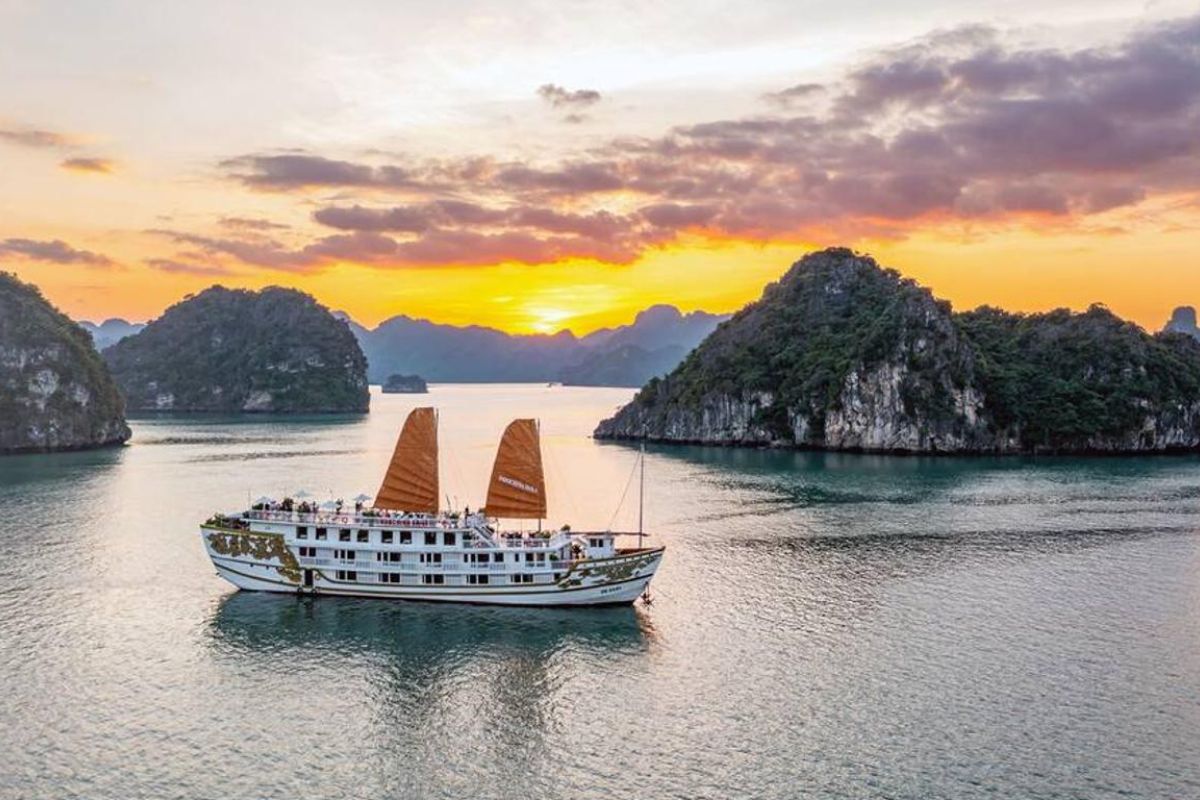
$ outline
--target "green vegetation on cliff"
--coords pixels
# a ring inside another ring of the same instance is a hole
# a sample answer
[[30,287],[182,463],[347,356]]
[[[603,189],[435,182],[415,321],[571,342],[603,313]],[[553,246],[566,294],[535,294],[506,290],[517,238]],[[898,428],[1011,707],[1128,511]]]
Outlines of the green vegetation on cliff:
[[103,352],[132,409],[188,411],[343,412],[366,412],[369,401],[365,358],[348,326],[305,293],[275,286],[256,292],[214,286],[173,306],[139,333],[124,339]]
[[76,449],[116,444],[126,441],[131,434],[124,420],[124,406],[116,385],[92,343],[90,335],[46,301],[36,288],[7,273],[0,272],[0,452],[42,451]]
[[962,382],[966,369],[953,326],[946,323],[950,305],[935,300],[930,292],[892,270],[881,269],[870,259],[857,259],[848,251],[827,251],[830,257],[805,260],[779,282],[768,286],[760,300],[742,309],[690,354],[669,378],[671,402],[694,404],[710,393],[770,392],[775,401],[759,415],[778,434],[786,436],[789,412],[802,414],[817,433],[823,429],[827,412],[836,405],[847,377],[854,369],[870,369],[889,358],[899,343],[922,339],[926,344],[908,352],[909,375],[902,388],[909,405],[924,403],[937,415],[948,414],[946,381]]
[[781,279],[715,331],[668,376],[650,381],[629,406],[597,428],[597,436],[621,438],[645,435],[662,440],[784,444],[851,449],[959,452],[1134,451],[1200,447],[1200,344],[1181,334],[1151,335],[1096,305],[1081,315],[1064,310],[1023,316],[988,308],[957,314],[923,287],[847,249],[831,249],[806,256]]
[[1200,344],[1180,334],[1149,335],[1135,324],[1122,320],[1101,305],[1094,305],[1081,315],[1062,309],[1040,314],[1019,315],[987,307],[956,315],[956,320],[976,350],[976,375],[993,428],[1015,431],[1025,449],[1086,449],[1088,439],[1111,439],[1142,435],[1148,410],[1184,409],[1200,400]]

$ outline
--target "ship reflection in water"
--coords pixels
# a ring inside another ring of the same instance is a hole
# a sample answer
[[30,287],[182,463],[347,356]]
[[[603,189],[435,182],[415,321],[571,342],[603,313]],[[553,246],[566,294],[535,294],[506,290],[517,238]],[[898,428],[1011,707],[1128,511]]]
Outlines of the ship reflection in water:
[[350,653],[380,658],[402,670],[425,674],[448,662],[459,664],[466,658],[547,661],[564,652],[586,651],[593,656],[625,657],[649,651],[654,635],[652,622],[641,609],[629,606],[588,609],[541,609],[538,613],[494,606],[451,606],[429,603],[330,597],[309,598],[269,593],[238,592],[222,596],[209,623],[210,646],[219,654],[232,657],[245,650],[260,655],[267,651],[299,660],[344,658]]
[[[627,606],[590,609],[524,609],[330,597],[306,598],[274,594],[239,592],[222,597],[207,626],[207,644],[220,671],[238,674],[274,663],[277,679],[261,687],[260,700],[270,704],[273,719],[294,719],[299,729],[287,731],[288,746],[323,753],[325,733],[311,721],[326,720],[331,734],[353,737],[335,746],[337,760],[357,762],[370,773],[370,783],[395,796],[422,796],[432,778],[445,787],[460,785],[465,796],[476,796],[480,781],[501,781],[508,791],[537,797],[571,757],[555,735],[579,713],[589,716],[578,724],[602,726],[609,712],[588,714],[589,707],[624,706],[619,695],[597,691],[596,676],[624,676],[631,681],[645,668],[656,643],[652,623],[641,609]],[[275,785],[296,786],[291,779]]]

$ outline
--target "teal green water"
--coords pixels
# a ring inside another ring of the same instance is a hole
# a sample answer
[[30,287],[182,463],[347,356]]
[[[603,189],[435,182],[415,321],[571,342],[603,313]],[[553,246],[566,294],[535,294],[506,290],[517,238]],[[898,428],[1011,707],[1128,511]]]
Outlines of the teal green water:
[[592,425],[631,395],[623,390],[443,385],[424,398],[376,395],[369,417],[344,419],[168,418],[134,420],[133,443],[121,450],[0,459],[0,797],[164,798],[335,797],[600,798],[604,797],[1183,798],[1200,792],[1200,459],[916,459],[655,446],[647,459],[646,521],[668,551],[649,607],[567,611],[496,609],[238,593],[213,575],[195,526],[213,510],[238,508],[249,497],[306,489],[322,496],[374,491],[406,409],[425,401],[441,408],[444,487],[452,503],[479,505],[499,431],[512,416],[537,415],[543,422],[553,523],[629,528],[636,520],[635,490],[616,508],[636,458],[632,448],[587,439]]

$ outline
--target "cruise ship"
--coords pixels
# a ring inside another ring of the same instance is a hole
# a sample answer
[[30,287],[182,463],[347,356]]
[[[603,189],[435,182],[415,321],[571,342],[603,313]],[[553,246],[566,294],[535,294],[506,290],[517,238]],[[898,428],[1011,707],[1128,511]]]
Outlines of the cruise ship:
[[[644,546],[639,507],[639,532],[540,530],[547,511],[538,423],[531,419],[516,419],[504,430],[493,467],[485,507],[474,513],[439,510],[439,467],[436,410],[418,407],[405,421],[381,486],[372,503],[361,495],[351,509],[340,503],[313,504],[296,498],[262,499],[243,512],[215,515],[200,527],[203,543],[219,575],[240,589],[263,591],[448,602],[536,606],[629,605],[648,592],[649,584],[663,558],[664,548]],[[503,526],[519,520],[537,520],[537,530],[528,533]],[[618,538],[636,536],[636,546],[618,547]]]

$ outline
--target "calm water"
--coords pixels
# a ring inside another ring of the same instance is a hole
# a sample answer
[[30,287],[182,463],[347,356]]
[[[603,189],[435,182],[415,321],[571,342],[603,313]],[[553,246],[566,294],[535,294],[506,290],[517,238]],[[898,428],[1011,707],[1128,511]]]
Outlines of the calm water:
[[[134,442],[120,451],[2,459],[0,465],[0,795],[7,798],[492,797],[505,798],[724,797],[1198,797],[1200,785],[1200,460],[932,460],[656,447],[648,457],[647,521],[668,548],[651,607],[589,611],[502,610],[236,593],[213,574],[194,528],[210,511],[240,507],[251,496],[307,489],[321,496],[374,491],[411,397],[377,395],[366,419],[158,419],[134,421]],[[635,459],[632,449],[588,440],[594,422],[630,396],[628,391],[529,387],[435,387],[428,400],[442,409],[443,485],[453,503],[479,505],[500,429],[513,416],[536,414],[543,422],[553,521],[589,526],[634,525],[634,492],[616,509]]]

